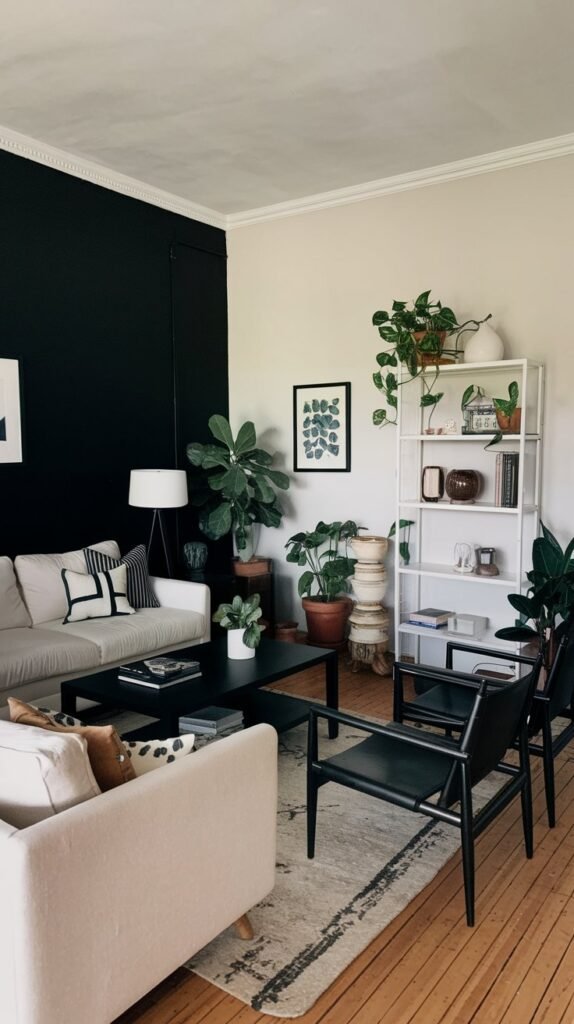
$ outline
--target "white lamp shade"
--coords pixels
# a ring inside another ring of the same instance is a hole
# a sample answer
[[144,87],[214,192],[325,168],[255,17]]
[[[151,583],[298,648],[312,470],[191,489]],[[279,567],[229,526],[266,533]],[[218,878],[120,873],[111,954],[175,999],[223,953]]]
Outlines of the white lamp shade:
[[130,475],[129,504],[138,507],[163,509],[181,507],[188,504],[187,477],[185,470],[171,470],[147,469],[145,470],[132,470]]

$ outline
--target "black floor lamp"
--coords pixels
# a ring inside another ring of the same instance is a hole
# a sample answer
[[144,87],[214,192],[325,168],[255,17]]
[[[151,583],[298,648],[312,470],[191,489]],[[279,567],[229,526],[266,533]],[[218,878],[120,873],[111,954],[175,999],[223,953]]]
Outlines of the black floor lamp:
[[129,504],[135,507],[154,509],[147,550],[149,559],[156,523],[159,527],[168,576],[173,577],[166,535],[161,510],[182,507],[188,504],[187,478],[185,470],[165,470],[147,469],[145,470],[132,470],[130,475]]

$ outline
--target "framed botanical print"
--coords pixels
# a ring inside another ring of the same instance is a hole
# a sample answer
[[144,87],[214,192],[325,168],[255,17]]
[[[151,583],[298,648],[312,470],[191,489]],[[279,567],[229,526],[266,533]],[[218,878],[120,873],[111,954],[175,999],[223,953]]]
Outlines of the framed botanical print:
[[22,448],[21,404],[20,393],[20,367],[19,360],[8,358],[0,358],[0,463],[19,463],[23,461]]
[[351,386],[349,382],[328,384],[296,385],[293,389],[293,465],[294,471],[347,472],[351,469],[350,432],[350,408]]

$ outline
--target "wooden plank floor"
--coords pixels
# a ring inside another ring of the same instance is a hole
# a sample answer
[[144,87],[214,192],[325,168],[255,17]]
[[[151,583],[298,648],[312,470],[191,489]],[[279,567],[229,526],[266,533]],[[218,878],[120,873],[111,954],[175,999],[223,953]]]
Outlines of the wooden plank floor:
[[[530,862],[524,857],[518,800],[498,818],[477,841],[477,925],[471,930],[465,925],[460,854],[453,857],[435,878],[339,977],[308,1013],[297,1019],[303,1024],[515,1024],[574,1024],[574,746],[561,754],[556,763],[557,825],[554,830],[547,829],[540,760],[532,760],[535,824],[535,856]],[[270,1024],[278,1019],[256,1011],[182,968],[117,1020],[116,1024]],[[340,679],[340,706],[374,716],[391,717],[391,683],[368,672],[352,674],[342,661]],[[321,671],[311,670],[278,684],[278,688],[302,696],[323,698],[324,690]]]

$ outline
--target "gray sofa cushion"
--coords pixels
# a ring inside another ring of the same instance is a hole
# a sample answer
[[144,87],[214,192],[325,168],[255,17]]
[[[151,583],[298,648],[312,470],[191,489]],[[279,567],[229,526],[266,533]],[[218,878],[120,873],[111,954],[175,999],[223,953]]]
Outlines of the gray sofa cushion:
[[139,609],[132,615],[62,624],[61,620],[43,623],[42,631],[50,631],[64,639],[89,641],[98,647],[101,665],[121,660],[135,659],[159,649],[164,649],[201,638],[206,626],[203,616],[188,610],[161,608]]
[[[68,608],[66,596],[61,574],[63,567],[82,574],[87,572],[85,556],[82,549],[58,554],[17,555],[14,564],[17,577],[33,623],[37,625],[57,618],[64,619]],[[115,541],[107,541],[89,546],[114,558],[120,558],[120,551]]]
[[43,628],[22,628],[3,629],[0,633],[0,690],[10,690],[23,684],[73,672],[80,672],[98,667],[100,663],[100,651],[96,644],[86,639],[71,635],[66,636]]
[[19,592],[13,564],[10,558],[3,555],[0,559],[0,630],[11,628],[24,627],[30,626],[31,620],[26,607]]

